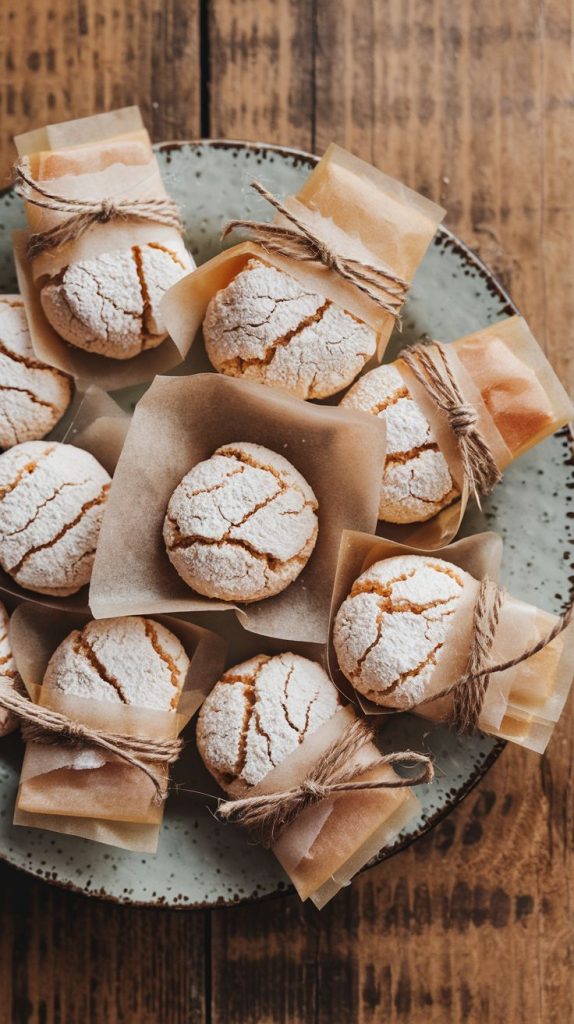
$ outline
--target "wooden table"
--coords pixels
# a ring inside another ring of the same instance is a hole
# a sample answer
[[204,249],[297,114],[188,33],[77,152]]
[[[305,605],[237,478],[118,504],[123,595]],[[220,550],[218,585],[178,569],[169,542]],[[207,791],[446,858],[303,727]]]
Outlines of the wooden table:
[[[30,127],[137,102],[155,139],[208,136],[267,140],[319,152],[333,139],[446,206],[446,222],[497,271],[565,379],[574,385],[574,275],[573,14],[568,0],[358,0],[23,0],[3,0],[0,16],[0,176],[6,179],[13,158],[12,135]],[[574,715],[566,712],[545,758],[508,748],[479,788],[431,834],[397,857],[361,877],[320,914],[290,898],[210,912],[136,911],[78,897],[0,868],[0,1024],[245,1024],[378,1022],[503,1024],[566,1024],[574,1020],[572,891],[574,810],[570,793]]]

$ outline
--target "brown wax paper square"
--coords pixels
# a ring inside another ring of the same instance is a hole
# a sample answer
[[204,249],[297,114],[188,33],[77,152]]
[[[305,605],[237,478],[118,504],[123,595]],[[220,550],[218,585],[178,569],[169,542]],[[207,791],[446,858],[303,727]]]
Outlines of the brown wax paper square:
[[[80,836],[126,849],[155,852],[165,805],[154,802],[154,787],[147,776],[109,751],[87,744],[27,742],[13,823]],[[219,635],[179,618],[156,616],[157,620],[178,637],[190,658],[190,667],[175,711],[161,711],[135,705],[120,704],[43,691],[42,682],[50,658],[61,642],[75,629],[82,629],[90,619],[86,614],[57,611],[46,607],[23,604],[11,615],[10,640],[17,668],[30,697],[36,703],[64,714],[71,719],[98,730],[141,738],[173,738],[179,735],[223,671],[227,644]]]
[[[352,687],[339,668],[332,638],[335,616],[357,578],[376,562],[401,555],[410,554],[439,558],[456,565],[467,573],[462,592],[452,619],[447,640],[437,655],[433,673],[425,689],[424,700],[430,702],[409,708],[411,712],[433,720],[449,720],[452,710],[452,695],[428,700],[466,674],[473,631],[473,617],[480,581],[486,577],[497,581],[502,554],[502,539],[492,532],[466,538],[443,548],[429,551],[382,538],[346,531],[342,537],[332,599],[328,655],[330,673],[336,685],[370,715],[386,715],[398,713],[396,709],[374,703]],[[517,665],[491,675],[478,724],[485,733],[511,740],[536,752],[543,752],[566,701],[574,674],[574,624],[570,623],[566,630],[540,652]],[[488,664],[503,664],[519,655],[549,633],[557,618],[505,592]]]
[[319,534],[315,548],[300,576],[281,594],[237,609],[246,629],[270,636],[319,643],[326,641],[331,590],[341,533],[344,528],[374,530],[377,520],[380,478],[385,452],[384,428],[373,416],[314,406],[272,389],[214,374],[201,374],[190,377],[158,377],[138,404],[116,470],[106,508],[90,589],[90,607],[96,618],[133,613],[221,610],[231,605],[195,594],[174,570],[165,551],[162,530],[169,499],[184,475],[197,463],[211,456],[220,445],[249,441],[276,451],[290,461],[309,483],[318,499]]

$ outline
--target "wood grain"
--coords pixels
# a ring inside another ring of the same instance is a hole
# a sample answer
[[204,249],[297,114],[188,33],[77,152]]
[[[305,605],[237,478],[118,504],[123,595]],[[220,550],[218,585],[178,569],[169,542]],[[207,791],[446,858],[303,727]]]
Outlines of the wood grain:
[[140,1024],[202,1024],[206,1019],[205,1001],[206,953],[206,914],[200,911],[192,915],[153,910],[138,910],[90,900],[32,880],[3,866],[0,870],[1,901],[0,956],[0,1024],[118,1024],[125,1021]]
[[15,154],[12,144],[13,136],[30,128],[125,105],[139,104],[154,139],[161,140],[199,136],[201,77],[199,0],[123,0],[116,2],[93,0],[4,0],[0,7],[0,187],[8,181]]
[[[155,138],[200,134],[266,140],[321,151],[332,138],[447,206],[447,222],[496,269],[569,385],[574,387],[573,141],[574,80],[572,11],[566,0],[518,0],[506,6],[495,0],[339,0],[215,0],[204,2],[28,0],[5,0],[0,15],[0,175],[11,163],[10,135],[39,123],[127,102],[140,102]],[[573,849],[572,756],[574,717],[565,713],[547,755],[541,759],[510,748],[468,800],[427,838],[359,879],[320,914],[290,898],[206,914],[133,911],[76,898],[0,868],[0,1023],[52,1024],[85,1022],[257,1024],[358,1022],[571,1024],[574,1020],[572,901]]]
[[313,118],[314,3],[302,0],[214,0],[209,6],[209,126],[212,137],[260,140],[312,150],[314,141]]

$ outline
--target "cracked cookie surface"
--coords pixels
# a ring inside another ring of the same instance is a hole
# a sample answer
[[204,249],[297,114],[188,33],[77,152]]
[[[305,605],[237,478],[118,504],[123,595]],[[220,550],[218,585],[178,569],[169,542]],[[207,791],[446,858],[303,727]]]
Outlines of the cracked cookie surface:
[[[11,686],[17,681],[18,675],[9,640],[9,615],[4,605],[0,601],[0,678],[3,682],[7,680]],[[18,718],[10,712],[0,707],[0,738],[15,730],[18,724]]]
[[90,578],[105,502],[110,484],[110,476],[90,453],[71,445],[52,442],[32,441],[17,445],[0,455],[0,565],[21,587],[41,593],[64,596],[77,592]]
[[376,350],[376,334],[371,328],[323,297],[307,290],[285,272],[252,258],[227,287],[216,293],[207,309],[203,325],[206,352],[215,369],[230,376],[243,377],[285,390],[303,399],[317,399],[332,395],[349,385]]
[[57,692],[84,698],[171,711],[176,710],[189,667],[189,659],[179,639],[160,623],[140,616],[93,620],[80,631],[74,630],[60,645],[49,660],[42,686]]
[[165,340],[167,333],[159,309],[162,297],[169,288],[195,267],[182,243],[175,243],[170,247],[153,243],[103,254],[93,259],[69,264],[58,277],[48,281],[41,289],[40,298],[46,318],[63,339],[79,348],[116,359],[129,359],[145,350],[156,347]]
[[400,524],[426,521],[457,498],[460,493],[453,480],[446,460],[439,448],[430,424],[412,396],[398,370],[390,363],[370,371],[357,381],[340,403],[341,407],[355,409],[385,418],[387,431],[387,451],[382,483],[379,516],[380,520]]
[[334,623],[333,642],[341,671],[358,691],[377,704],[404,709],[414,706],[422,700],[433,673],[438,655],[448,638],[449,629],[466,581],[471,578],[463,570],[441,559],[414,555],[403,555],[376,562],[355,581],[350,593],[340,607]]
[[0,299],[0,448],[6,449],[21,442],[40,439],[50,432],[66,411],[71,400],[73,389],[72,379],[57,369],[40,362],[35,356],[31,341],[23,301],[16,299]]
[[230,793],[238,794],[261,781],[272,769],[283,761],[310,735],[341,708],[340,694],[320,665],[296,654],[285,653],[275,656],[259,655],[230,669],[215,686],[202,705],[197,725],[197,746],[206,766],[221,786]]
[[220,447],[212,457],[196,465],[183,479],[173,493],[168,505],[163,534],[167,553],[177,572],[192,589],[205,596],[231,601],[250,602],[275,595],[287,587],[302,571],[314,548],[318,531],[317,500],[310,486],[297,470],[283,457],[259,445],[238,442]]

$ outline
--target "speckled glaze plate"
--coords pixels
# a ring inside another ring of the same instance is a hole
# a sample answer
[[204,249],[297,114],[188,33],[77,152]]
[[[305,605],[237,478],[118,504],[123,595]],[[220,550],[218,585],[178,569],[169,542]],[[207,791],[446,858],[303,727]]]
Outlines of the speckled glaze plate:
[[[18,868],[71,889],[129,904],[178,907],[208,906],[258,898],[289,889],[282,871],[271,854],[252,845],[238,828],[220,825],[206,806],[194,796],[177,791],[168,802],[157,856],[132,854],[78,839],[11,826],[21,755],[18,736],[0,742],[0,856]],[[489,528],[506,538],[502,580],[516,596],[535,601],[554,613],[562,610],[569,588],[572,520],[568,512],[574,483],[567,435],[552,437],[511,467],[481,516],[471,512],[465,520],[464,533]],[[218,252],[222,227],[230,219],[240,217],[268,218],[269,210],[248,188],[254,175],[279,196],[296,190],[316,161],[308,154],[259,144],[211,141],[162,144],[157,151],[168,189],[180,204],[187,226],[187,243],[199,264]],[[400,338],[392,341],[389,354],[392,359],[400,346],[426,335],[449,341],[516,311],[507,296],[481,261],[448,231],[440,229],[421,267],[406,304],[405,327]],[[408,715],[393,716],[392,730],[385,730],[382,738],[396,749],[412,748],[432,752],[438,766],[436,783],[419,791],[422,811],[391,849],[382,851],[380,858],[388,857],[430,829],[462,799],[499,756],[504,744],[482,736],[461,742],[451,731]],[[0,199],[0,289],[5,292],[17,290],[10,245],[11,230],[23,225],[22,203],[8,191]],[[189,783],[191,770],[195,789],[206,788],[190,744],[176,771],[176,780]],[[227,630],[230,618],[210,615],[210,628]],[[143,389],[123,394],[122,401],[133,404]],[[198,367],[198,352],[193,350],[187,372]]]

